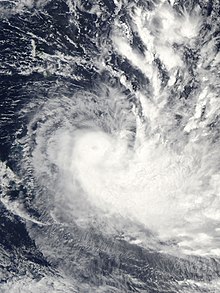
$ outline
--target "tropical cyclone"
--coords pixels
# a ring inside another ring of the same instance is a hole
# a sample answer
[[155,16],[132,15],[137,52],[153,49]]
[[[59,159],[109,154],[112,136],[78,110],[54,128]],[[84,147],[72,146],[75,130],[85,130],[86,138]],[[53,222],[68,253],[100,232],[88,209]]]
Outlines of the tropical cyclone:
[[2,91],[0,127],[1,165],[1,227],[0,256],[3,269],[3,292],[37,292],[39,287],[46,292],[141,292],[219,292],[219,207],[220,201],[219,110],[219,4],[215,1],[103,1],[27,1],[17,0],[10,3],[4,0],[0,7],[2,29],[0,82]]

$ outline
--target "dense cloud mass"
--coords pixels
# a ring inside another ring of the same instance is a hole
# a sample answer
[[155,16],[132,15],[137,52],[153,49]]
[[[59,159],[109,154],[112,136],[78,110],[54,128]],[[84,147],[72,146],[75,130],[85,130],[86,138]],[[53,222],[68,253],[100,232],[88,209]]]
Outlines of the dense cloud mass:
[[168,0],[148,1],[134,0],[84,1],[76,0],[32,1],[17,0],[0,2],[0,226],[0,292],[34,292],[126,292],[175,293],[220,292],[220,257],[219,239],[220,228],[220,139],[219,66],[220,62],[219,43],[220,6],[217,1],[188,1]]

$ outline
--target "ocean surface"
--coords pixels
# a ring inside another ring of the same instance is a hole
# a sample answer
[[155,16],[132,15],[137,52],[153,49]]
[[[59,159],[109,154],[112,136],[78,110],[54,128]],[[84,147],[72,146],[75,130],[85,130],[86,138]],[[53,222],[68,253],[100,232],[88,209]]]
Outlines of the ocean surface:
[[0,293],[123,293],[127,292],[154,293],[220,293],[220,56],[220,3],[216,0],[99,0],[95,1],[65,0],[1,0],[0,5]]

